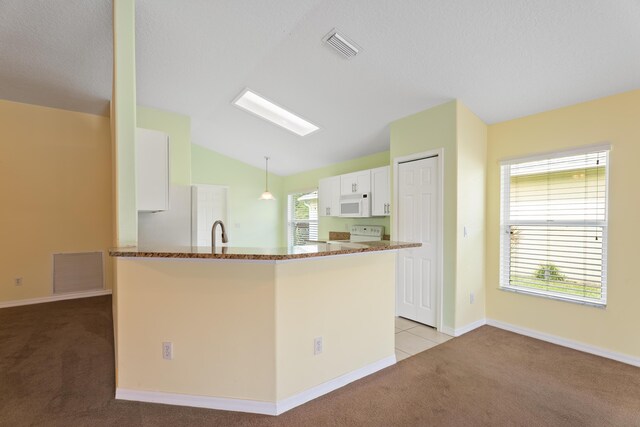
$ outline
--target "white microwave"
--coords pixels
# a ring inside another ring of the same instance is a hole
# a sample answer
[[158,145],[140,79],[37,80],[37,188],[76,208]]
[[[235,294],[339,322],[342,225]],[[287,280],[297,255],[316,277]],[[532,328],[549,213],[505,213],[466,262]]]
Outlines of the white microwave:
[[363,193],[353,195],[341,196],[340,201],[340,217],[371,217],[371,199],[369,193]]

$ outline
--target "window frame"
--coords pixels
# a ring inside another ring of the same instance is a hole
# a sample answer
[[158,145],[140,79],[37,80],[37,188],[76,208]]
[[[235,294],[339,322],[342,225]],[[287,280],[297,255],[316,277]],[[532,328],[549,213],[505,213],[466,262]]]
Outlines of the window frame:
[[[603,308],[607,306],[608,284],[608,235],[609,213],[609,180],[611,163],[610,162],[612,148],[610,144],[597,144],[570,150],[556,151],[527,156],[505,159],[499,162],[500,186],[500,222],[499,226],[500,234],[499,265],[499,290],[536,296],[544,298]],[[564,226],[587,226],[602,227],[601,284],[602,298],[599,300],[544,290],[529,289],[510,285],[511,273],[511,226],[527,226],[547,226],[551,225]],[[511,190],[511,178],[510,167],[517,164],[568,157],[599,152],[605,152],[605,185],[604,208],[604,220],[577,220],[510,220]]]
[[287,194],[287,202],[286,213],[285,213],[287,240],[286,239],[287,246],[293,246],[293,241],[294,237],[292,233],[293,231],[293,227],[295,223],[305,223],[309,224],[309,229],[312,222],[316,224],[316,228],[319,234],[319,218],[320,216],[318,212],[318,218],[314,220],[309,219],[305,220],[298,220],[292,217],[292,196],[301,194],[317,192],[319,188],[312,188],[301,190],[293,191]]

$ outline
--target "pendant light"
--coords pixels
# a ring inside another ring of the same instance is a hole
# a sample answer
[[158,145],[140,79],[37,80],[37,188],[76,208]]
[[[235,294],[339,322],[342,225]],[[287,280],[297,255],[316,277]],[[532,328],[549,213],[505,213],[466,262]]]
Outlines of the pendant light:
[[268,165],[269,157],[265,156],[265,190],[259,198],[259,200],[275,200],[275,198],[272,194],[268,189]]

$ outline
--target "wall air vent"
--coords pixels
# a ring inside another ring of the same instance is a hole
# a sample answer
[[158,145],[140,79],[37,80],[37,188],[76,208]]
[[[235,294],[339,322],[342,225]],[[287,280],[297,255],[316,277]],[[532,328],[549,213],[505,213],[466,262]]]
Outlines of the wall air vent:
[[103,260],[104,256],[102,252],[84,252],[82,253],[59,253],[53,254],[53,288],[54,294],[99,290],[104,289],[104,275]]
[[337,29],[332,29],[322,40],[333,48],[345,58],[349,59],[357,55],[362,49],[358,45],[342,34],[339,33]]

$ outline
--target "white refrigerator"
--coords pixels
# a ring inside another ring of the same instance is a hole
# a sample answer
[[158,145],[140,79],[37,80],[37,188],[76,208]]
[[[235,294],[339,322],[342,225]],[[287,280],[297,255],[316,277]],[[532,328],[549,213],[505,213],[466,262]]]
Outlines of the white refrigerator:
[[228,190],[227,186],[207,185],[197,185],[189,186],[171,185],[169,189],[169,209],[161,212],[138,212],[138,245],[142,247],[211,246],[211,227],[216,220],[222,220],[226,226],[228,219],[228,210],[227,206]]

